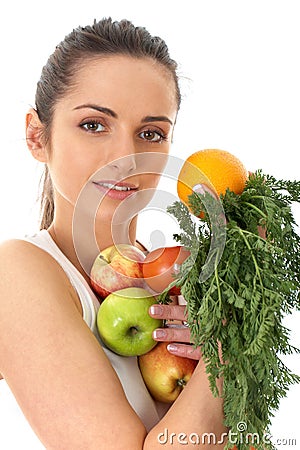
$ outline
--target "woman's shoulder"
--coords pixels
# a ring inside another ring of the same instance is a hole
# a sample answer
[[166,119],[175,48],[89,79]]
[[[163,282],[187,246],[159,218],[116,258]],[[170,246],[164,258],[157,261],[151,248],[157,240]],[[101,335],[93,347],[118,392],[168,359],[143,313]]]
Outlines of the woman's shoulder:
[[25,239],[19,238],[13,238],[5,240],[4,240],[0,242],[0,253],[3,254],[9,255],[18,254],[21,252],[21,254],[25,253],[29,254],[30,251],[37,247],[29,241]]
[[59,272],[59,265],[50,254],[31,242],[23,239],[10,239],[1,242],[0,246],[1,276],[10,275],[10,271],[15,272],[16,277],[20,277],[30,275],[33,279],[37,279],[37,274],[42,272],[46,268],[48,274],[50,272]]
[[80,302],[76,293],[70,282],[69,278],[59,263],[46,251],[29,241],[22,239],[11,239],[0,242],[0,293],[11,287],[12,283],[15,289],[22,289],[25,296],[36,290],[42,290],[46,286],[53,289],[53,292],[58,290],[67,292],[73,299],[79,310],[81,310]]

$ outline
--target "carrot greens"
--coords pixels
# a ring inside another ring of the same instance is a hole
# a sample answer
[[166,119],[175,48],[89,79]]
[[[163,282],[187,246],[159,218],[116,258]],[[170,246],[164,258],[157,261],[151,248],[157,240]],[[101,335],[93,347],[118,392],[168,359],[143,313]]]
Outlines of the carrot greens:
[[[216,378],[223,377],[223,390],[225,423],[235,434],[237,449],[248,450],[251,443],[257,450],[274,448],[273,444],[264,438],[271,424],[271,419],[278,408],[281,398],[285,397],[291,384],[300,382],[300,377],[289,370],[282,361],[282,355],[300,352],[290,341],[289,331],[284,324],[285,317],[300,308],[300,239],[293,213],[293,202],[300,202],[300,182],[280,180],[258,171],[251,175],[242,194],[237,195],[228,190],[221,198],[221,203],[208,193],[200,194],[194,193],[189,197],[192,214],[182,202],[176,202],[167,209],[178,221],[181,232],[173,237],[191,252],[191,256],[183,263],[174,283],[181,288],[181,292],[187,302],[187,314],[193,343],[201,348],[206,364],[212,392],[218,396]],[[246,433],[258,436],[255,443],[246,439]],[[202,219],[197,218],[202,210],[206,213]],[[222,361],[220,360],[219,343],[222,349]],[[162,293],[161,301],[166,301],[166,295]],[[228,443],[226,448],[234,446]]]

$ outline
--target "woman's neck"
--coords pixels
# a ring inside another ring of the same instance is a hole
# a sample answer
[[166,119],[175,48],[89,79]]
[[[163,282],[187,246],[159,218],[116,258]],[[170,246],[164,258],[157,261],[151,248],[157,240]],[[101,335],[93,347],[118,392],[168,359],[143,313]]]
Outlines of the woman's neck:
[[95,223],[92,231],[88,220],[81,219],[79,224],[74,224],[73,217],[62,216],[56,213],[54,220],[48,229],[50,235],[59,248],[84,277],[88,281],[91,268],[94,261],[99,252],[112,245],[122,243],[127,243],[132,245],[136,245],[136,217],[126,223],[115,225],[113,231],[111,225],[111,221],[104,221],[99,224]]

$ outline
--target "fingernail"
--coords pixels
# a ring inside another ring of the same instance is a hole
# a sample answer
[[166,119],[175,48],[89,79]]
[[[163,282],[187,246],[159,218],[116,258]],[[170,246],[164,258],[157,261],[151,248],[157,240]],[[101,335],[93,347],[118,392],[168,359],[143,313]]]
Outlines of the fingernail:
[[167,347],[168,351],[172,352],[176,352],[178,351],[178,347],[174,344],[168,344]]
[[193,191],[197,193],[198,194],[202,195],[205,194],[205,191],[202,185],[203,184],[198,184],[193,187]]
[[163,310],[161,306],[159,305],[151,305],[149,309],[149,313],[152,315],[161,315],[163,314]]
[[161,329],[157,329],[153,331],[153,335],[154,339],[158,339],[166,337],[166,333],[165,330]]

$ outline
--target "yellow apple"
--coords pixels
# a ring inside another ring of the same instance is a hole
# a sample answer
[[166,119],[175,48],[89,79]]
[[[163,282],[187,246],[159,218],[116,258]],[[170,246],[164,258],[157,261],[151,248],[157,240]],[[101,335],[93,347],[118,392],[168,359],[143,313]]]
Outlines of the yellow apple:
[[177,356],[170,353],[167,349],[168,342],[160,342],[150,351],[143,355],[139,356],[139,365],[142,376],[147,387],[150,393],[155,400],[166,403],[170,403],[174,402],[190,379],[198,361],[187,358]]

